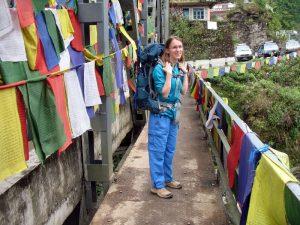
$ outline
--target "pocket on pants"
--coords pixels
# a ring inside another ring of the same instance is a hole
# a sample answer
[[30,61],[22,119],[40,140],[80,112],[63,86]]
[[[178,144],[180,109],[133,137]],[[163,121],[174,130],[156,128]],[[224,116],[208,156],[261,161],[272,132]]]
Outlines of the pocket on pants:
[[149,135],[148,138],[148,147],[149,151],[162,152],[164,152],[166,147],[167,138],[163,137],[165,136],[157,135]]

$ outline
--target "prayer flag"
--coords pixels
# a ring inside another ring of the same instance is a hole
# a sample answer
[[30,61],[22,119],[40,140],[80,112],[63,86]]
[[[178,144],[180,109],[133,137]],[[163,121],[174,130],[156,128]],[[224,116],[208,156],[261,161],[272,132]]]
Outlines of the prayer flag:
[[12,175],[20,172],[26,168],[24,153],[24,149],[22,133],[22,128],[20,123],[18,109],[17,105],[16,88],[8,88],[0,90],[1,107],[0,108],[0,163],[0,181],[1,181]]

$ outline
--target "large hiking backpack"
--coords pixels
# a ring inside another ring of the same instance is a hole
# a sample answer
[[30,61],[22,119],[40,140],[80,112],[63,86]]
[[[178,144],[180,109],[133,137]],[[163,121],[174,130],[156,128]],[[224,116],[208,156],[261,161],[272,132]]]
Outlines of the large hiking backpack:
[[157,65],[159,57],[161,56],[164,50],[165,46],[164,44],[160,44],[154,43],[156,44],[150,44],[146,46],[140,55],[140,61],[141,65],[138,71],[136,82],[136,92],[134,98],[135,104],[135,108],[139,110],[149,110],[154,113],[160,113],[160,105],[158,100],[158,96],[154,89],[153,79],[152,74],[154,67]]

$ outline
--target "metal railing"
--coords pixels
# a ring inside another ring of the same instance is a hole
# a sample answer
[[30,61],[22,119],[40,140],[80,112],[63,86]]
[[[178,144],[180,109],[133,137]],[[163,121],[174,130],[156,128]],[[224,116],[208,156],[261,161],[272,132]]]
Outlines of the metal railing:
[[[234,195],[230,188],[228,184],[227,168],[226,167],[227,157],[230,149],[230,145],[227,137],[216,121],[213,121],[213,127],[211,130],[206,128],[205,125],[204,126],[208,135],[208,140],[210,144],[212,154],[218,169],[219,175],[223,190],[223,201],[225,197],[225,205],[227,209],[227,213],[229,217],[233,224],[240,224],[240,218],[241,210],[238,205]],[[209,83],[204,81],[202,78],[196,77],[201,84],[204,85],[205,93],[209,96],[201,96],[207,98],[205,99],[213,98],[214,102],[218,101],[223,110],[228,114],[235,123],[245,133],[252,132],[250,128],[224,101],[214,90]],[[286,186],[294,196],[295,200],[300,203],[300,187],[299,183],[287,183]],[[263,154],[267,154],[269,158],[279,166],[283,168],[287,173],[291,173],[282,163],[272,151],[268,151]],[[209,111],[208,107],[204,107],[200,103],[200,114],[204,125],[207,121],[207,116]],[[256,136],[251,136],[252,140],[251,140],[255,148],[259,149],[264,145],[262,141]],[[220,155],[223,155],[223,164],[220,156]],[[238,168],[236,168],[236,174],[238,177]],[[211,134],[218,134],[214,135]]]

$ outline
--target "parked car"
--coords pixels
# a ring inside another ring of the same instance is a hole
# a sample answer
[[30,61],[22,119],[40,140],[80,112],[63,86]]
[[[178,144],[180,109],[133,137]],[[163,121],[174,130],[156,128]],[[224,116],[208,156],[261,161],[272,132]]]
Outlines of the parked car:
[[236,61],[242,61],[246,60],[247,61],[253,59],[253,56],[252,51],[248,45],[246,44],[238,44],[235,48],[234,52]]
[[294,52],[300,50],[300,43],[298,41],[294,40],[290,40],[286,42],[284,48],[285,46],[284,53],[289,53]]
[[280,55],[279,47],[278,46],[275,42],[271,41],[267,41],[269,42],[265,42],[259,45],[257,52],[257,56],[260,57],[265,57],[276,56]]

